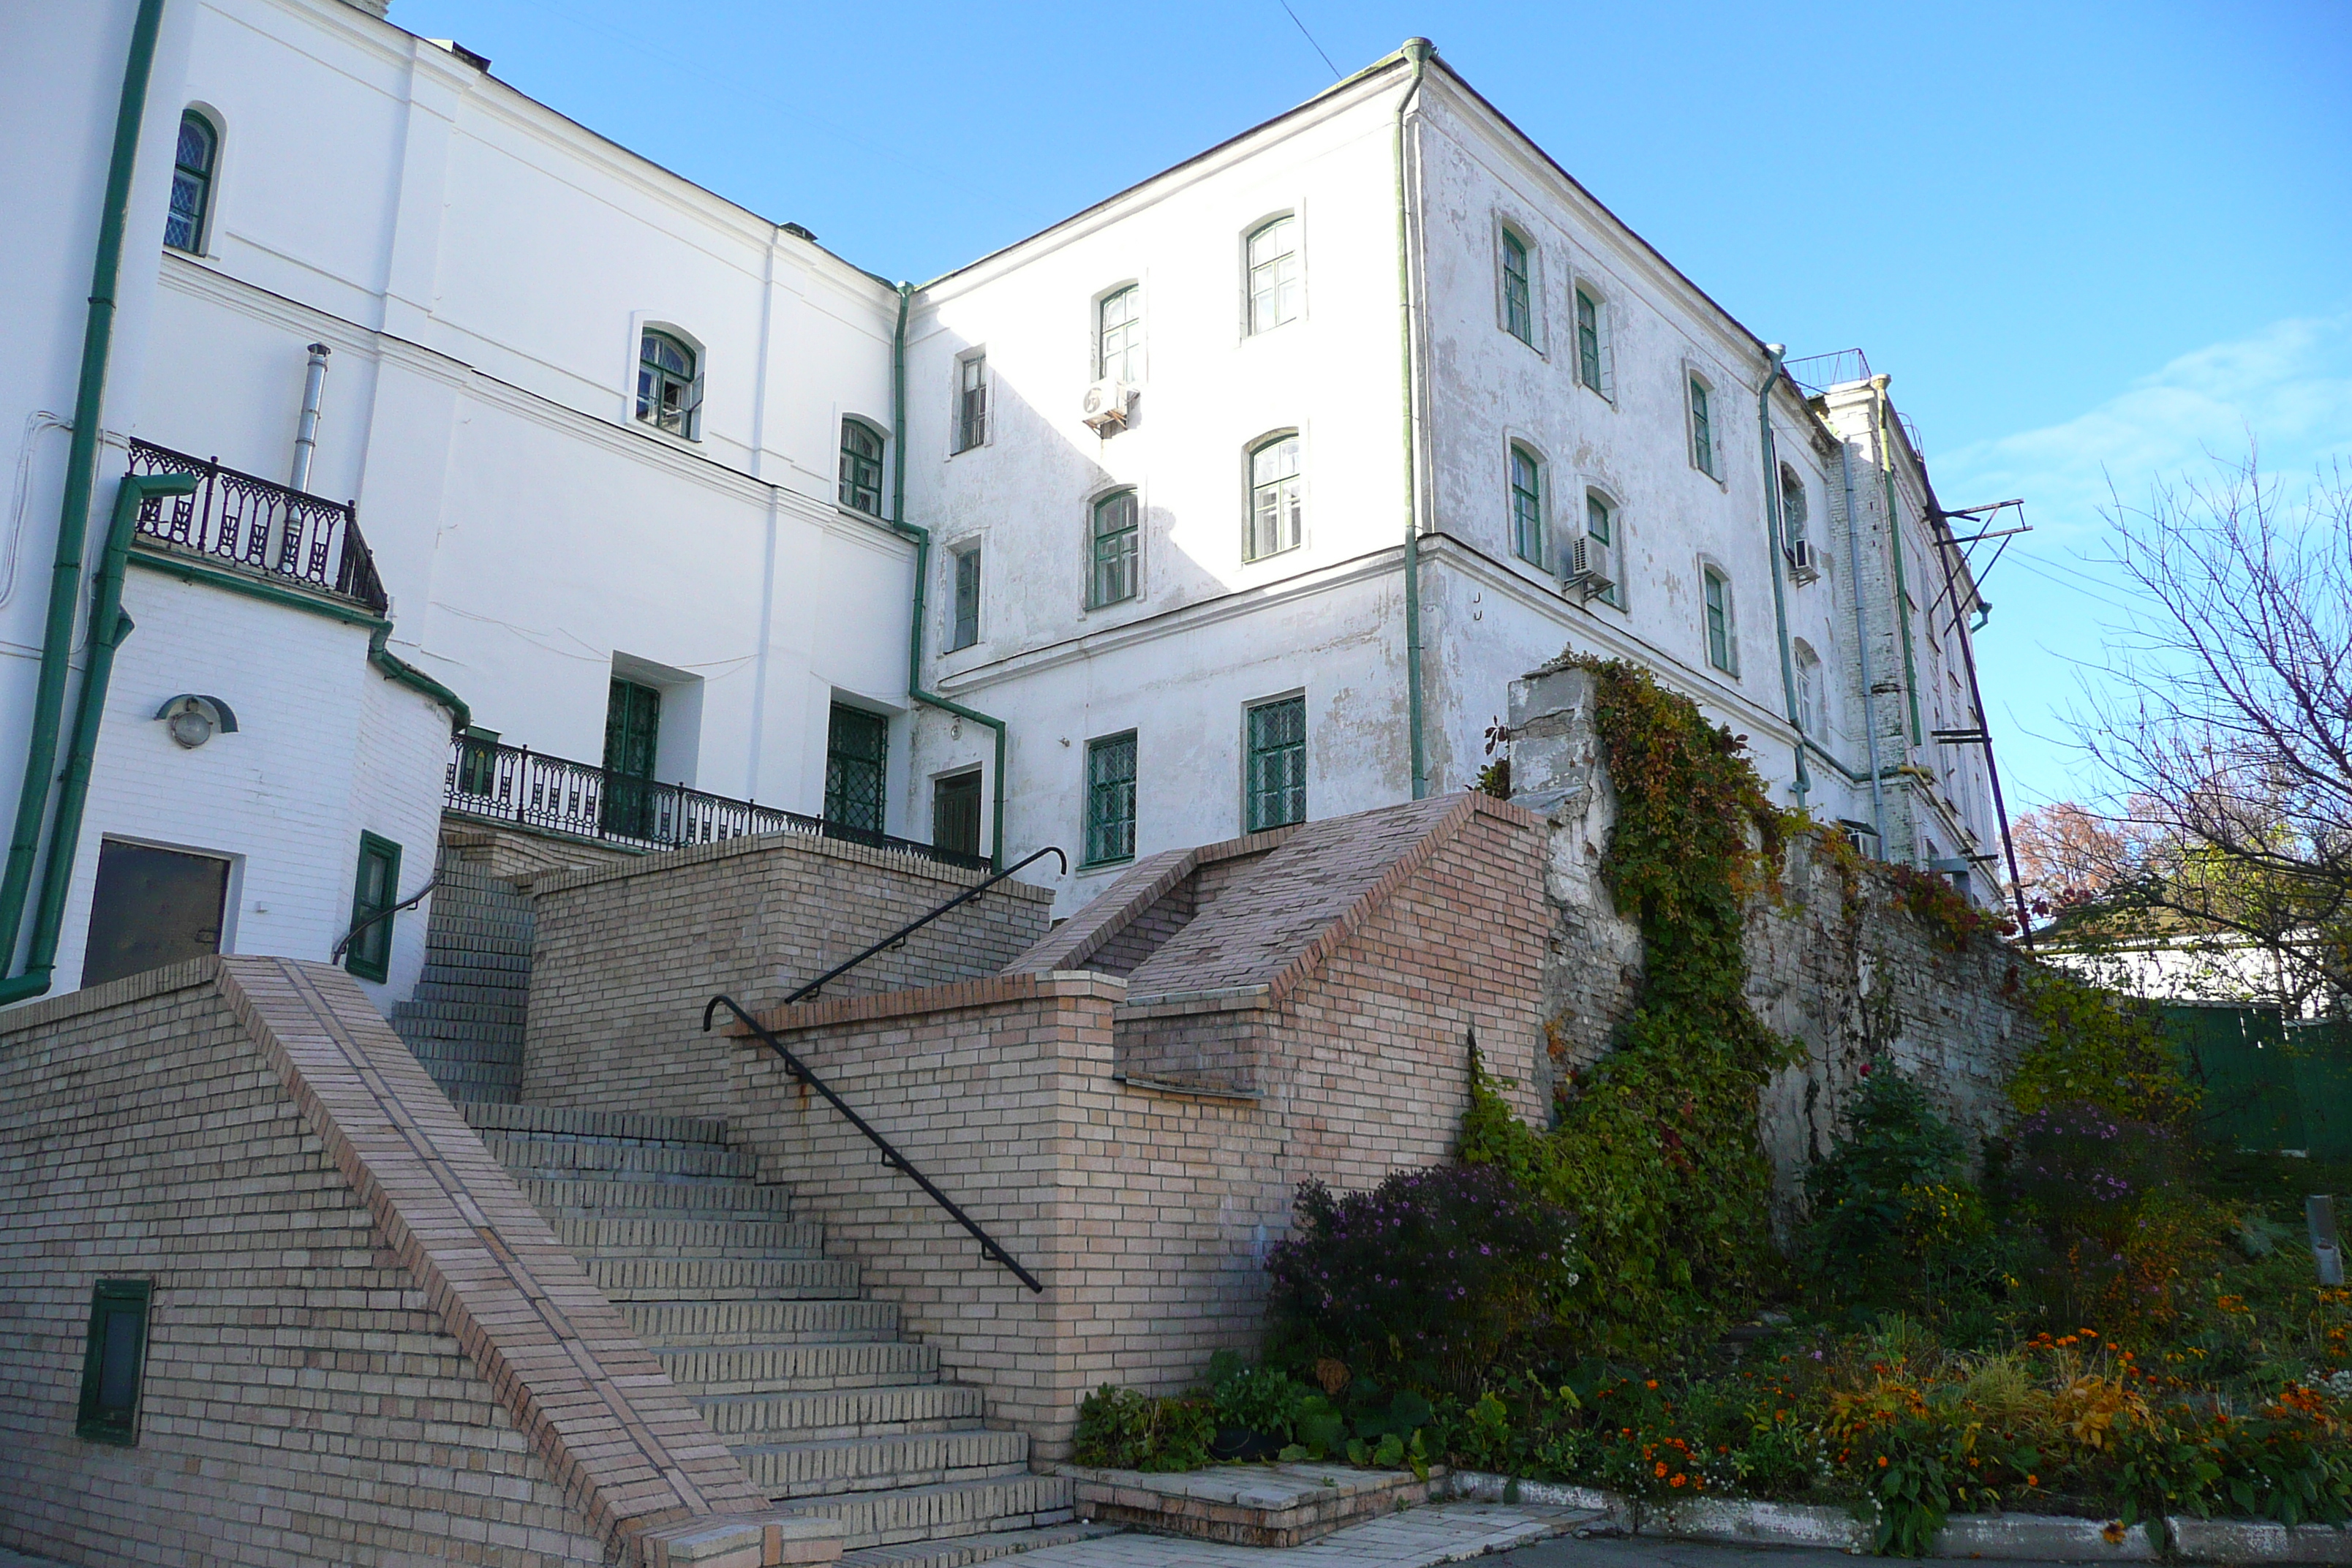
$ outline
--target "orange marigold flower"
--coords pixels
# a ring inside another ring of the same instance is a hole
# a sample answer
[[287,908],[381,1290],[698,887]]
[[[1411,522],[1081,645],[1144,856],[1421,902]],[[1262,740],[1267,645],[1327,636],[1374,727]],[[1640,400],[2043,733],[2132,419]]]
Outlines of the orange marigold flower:
[[1664,1478],[1668,1472],[1668,1467],[1662,1461],[1655,1465],[1654,1473],[1657,1478]]
[[1687,1481],[1687,1476],[1677,1472],[1672,1478],[1670,1483],[1671,1487],[1679,1488],[1685,1486]]
[[2038,1487],[2038,1475],[2029,1473],[2026,1478],[2026,1484],[2030,1487]]
[[1877,1458],[1877,1463],[1880,1468],[1887,1468],[1889,1464],[1889,1457],[1883,1455]]
[[1654,1379],[1646,1381],[1645,1387],[1649,1389],[1654,1389],[1659,1386],[1658,1381]]

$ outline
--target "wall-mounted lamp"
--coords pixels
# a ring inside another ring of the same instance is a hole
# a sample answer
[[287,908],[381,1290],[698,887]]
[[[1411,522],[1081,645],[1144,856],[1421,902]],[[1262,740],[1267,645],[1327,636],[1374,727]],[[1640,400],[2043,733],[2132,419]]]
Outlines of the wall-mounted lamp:
[[239,727],[231,708],[218,697],[184,693],[170,698],[154,714],[156,720],[165,722],[170,738],[179,746],[191,750],[203,746],[216,733],[236,733]]

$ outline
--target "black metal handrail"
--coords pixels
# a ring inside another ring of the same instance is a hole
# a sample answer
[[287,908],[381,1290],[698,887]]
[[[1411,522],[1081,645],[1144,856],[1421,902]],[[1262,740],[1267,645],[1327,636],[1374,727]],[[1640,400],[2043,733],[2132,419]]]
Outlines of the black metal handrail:
[[819,994],[823,986],[878,952],[899,945],[908,935],[1049,854],[1055,857],[1065,876],[1068,869],[1066,856],[1058,847],[1048,846],[950,900],[789,994],[782,1005],[790,1005]]
[[1045,1286],[948,1196],[784,1046],[780,1039],[730,997],[722,994],[712,997],[705,1006],[703,1031],[710,1030],[716,1008],[724,1005],[782,1059],[793,1079],[817,1091],[879,1152],[886,1166],[905,1173],[947,1214],[979,1243],[983,1258],[1007,1268],[1034,1293],[1044,1293]]
[[350,598],[381,616],[388,608],[388,598],[356,521],[355,502],[334,502],[194,457],[134,439],[129,444],[131,474],[191,474],[198,481],[191,493],[174,498],[152,497],[142,502],[136,525],[139,535],[246,570]]
[[418,903],[437,887],[437,874],[415,892],[407,898],[353,924],[334,945],[331,952],[330,963],[340,963],[352,942],[363,931]]
[[754,835],[797,833],[918,854],[940,863],[972,869],[989,869],[992,859],[676,784],[666,784],[488,740],[462,735],[453,740],[444,804],[454,813],[571,835],[647,847],[671,848]]

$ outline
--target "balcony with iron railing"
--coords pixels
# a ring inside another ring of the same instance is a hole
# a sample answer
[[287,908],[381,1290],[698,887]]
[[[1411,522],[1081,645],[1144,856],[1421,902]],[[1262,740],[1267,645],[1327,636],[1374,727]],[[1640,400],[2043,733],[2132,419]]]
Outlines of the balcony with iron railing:
[[676,784],[666,784],[481,738],[462,735],[452,742],[445,809],[459,816],[644,848],[667,849],[756,835],[792,833],[911,853],[945,865],[984,870],[993,868],[992,858]]
[[193,474],[197,483],[189,495],[146,499],[138,515],[135,542],[155,553],[185,558],[243,576],[331,595],[383,616],[389,600],[356,521],[355,502],[333,502],[204,459],[133,439],[130,445],[131,474]]

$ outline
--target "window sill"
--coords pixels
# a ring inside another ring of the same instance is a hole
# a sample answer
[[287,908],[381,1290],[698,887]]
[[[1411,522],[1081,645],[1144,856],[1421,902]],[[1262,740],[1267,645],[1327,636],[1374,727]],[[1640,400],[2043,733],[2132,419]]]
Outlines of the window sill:
[[642,419],[631,416],[627,423],[628,427],[643,435],[681,450],[702,456],[705,444],[701,437],[688,437],[663,429]]
[[1117,869],[1133,865],[1136,858],[1130,855],[1120,858],[1081,862],[1077,868],[1077,874],[1084,875],[1100,871]]

